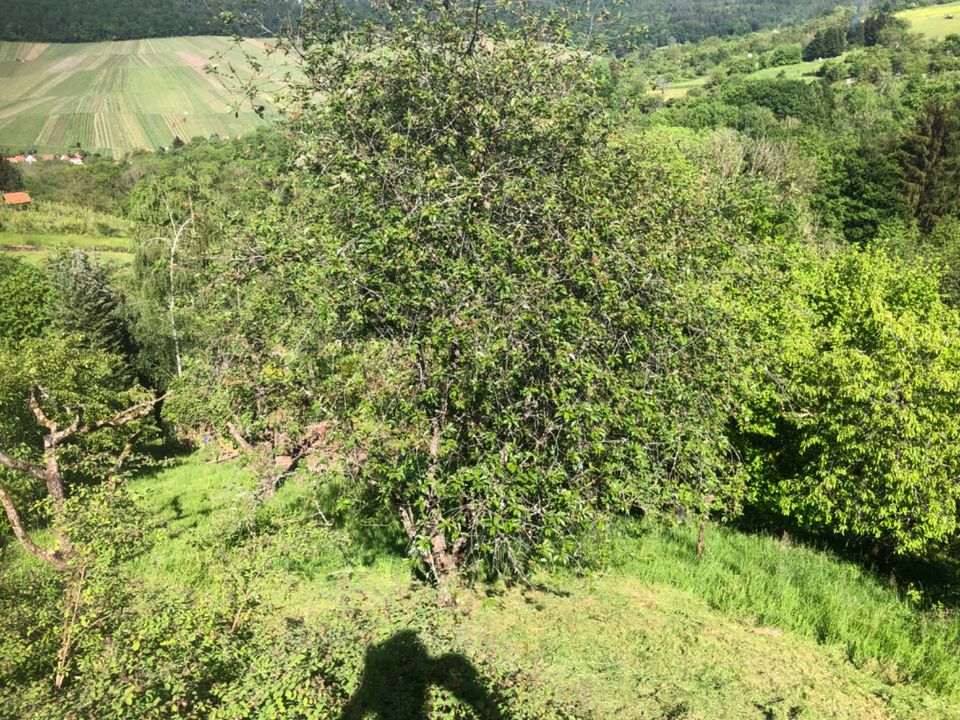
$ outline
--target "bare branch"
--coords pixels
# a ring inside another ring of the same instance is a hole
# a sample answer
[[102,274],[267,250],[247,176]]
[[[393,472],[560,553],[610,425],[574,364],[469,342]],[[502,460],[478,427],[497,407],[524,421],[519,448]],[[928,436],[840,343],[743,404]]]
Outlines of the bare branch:
[[29,407],[39,423],[44,426],[52,433],[56,433],[58,429],[58,424],[54,421],[48,418],[40,406],[40,396],[44,394],[41,387],[35,385],[27,399]]
[[145,427],[141,427],[128,439],[118,456],[114,468],[114,474],[119,474],[122,470],[132,451],[137,442],[142,435]]
[[0,465],[12,470],[24,473],[44,482],[46,481],[46,475],[43,469],[36,466],[30,463],[13,457],[0,450]]
[[55,445],[78,431],[83,418],[83,407],[76,408],[76,415],[71,425],[61,430],[59,424],[47,416],[40,404],[41,397],[49,397],[42,387],[35,386],[28,397],[28,405],[39,423],[48,429],[50,441]]
[[34,543],[26,530],[22,520],[11,497],[4,488],[0,485],[0,502],[13,529],[14,534],[24,549],[32,555],[62,571],[68,569],[68,564],[58,551],[45,551]]
[[248,453],[254,453],[255,449],[232,422],[227,422],[227,428],[231,436],[234,440],[241,448],[244,451]]
[[156,404],[167,398],[170,394],[165,394],[130,407],[116,414],[112,418],[79,428],[78,432],[87,433],[95,432],[102,429],[110,427],[118,427],[122,426],[147,415],[151,412]]

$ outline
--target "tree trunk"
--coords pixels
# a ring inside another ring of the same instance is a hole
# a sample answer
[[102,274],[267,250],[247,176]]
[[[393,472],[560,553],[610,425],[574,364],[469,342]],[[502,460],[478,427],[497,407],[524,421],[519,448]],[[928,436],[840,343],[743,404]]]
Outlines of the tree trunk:
[[[130,407],[105,420],[84,425],[82,408],[76,409],[76,416],[69,426],[63,427],[46,415],[39,402],[45,394],[40,387],[35,387],[27,399],[27,403],[38,423],[49,431],[43,438],[43,466],[13,457],[0,450],[0,466],[22,473],[43,482],[52,502],[52,523],[58,546],[55,550],[44,550],[33,541],[26,528],[11,495],[4,487],[0,486],[0,502],[18,541],[28,553],[62,571],[66,571],[77,554],[70,540],[66,527],[65,489],[58,457],[59,446],[74,435],[95,432],[106,427],[119,427],[150,413],[156,403],[162,401],[162,397]],[[122,464],[129,452],[129,446],[121,453],[118,466]]]
[[70,558],[75,555],[75,551],[64,527],[66,518],[65,505],[65,491],[57,454],[57,432],[55,431],[44,438],[45,474],[45,483],[48,494],[52,498],[53,514],[53,527],[60,551],[65,557]]
[[26,530],[21,518],[11,497],[1,485],[0,487],[0,502],[3,506],[6,515],[13,529],[15,537],[24,549],[30,554],[62,571],[68,569],[68,564],[59,551],[46,551],[35,544]]

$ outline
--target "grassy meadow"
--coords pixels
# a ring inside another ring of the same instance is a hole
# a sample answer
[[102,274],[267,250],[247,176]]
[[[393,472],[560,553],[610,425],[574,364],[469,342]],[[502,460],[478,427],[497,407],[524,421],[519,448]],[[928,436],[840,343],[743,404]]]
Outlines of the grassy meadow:
[[[383,528],[365,528],[337,513],[322,479],[292,481],[267,505],[254,510],[255,478],[235,462],[210,464],[197,454],[130,483],[151,540],[149,551],[131,560],[129,568],[140,582],[216,595],[218,583],[244,573],[260,603],[249,622],[337,626],[347,608],[373,616],[378,638],[418,629],[432,651],[461,653],[479,668],[522,668],[526,691],[562,703],[571,718],[708,718],[716,720],[791,718],[946,720],[960,717],[960,668],[948,649],[960,636],[960,620],[948,612],[921,608],[886,580],[852,562],[784,540],[710,525],[704,559],[695,560],[696,527],[625,523],[603,530],[602,554],[579,571],[539,571],[521,586],[477,584],[455,590],[456,606],[438,612],[435,594],[412,581],[411,566],[399,546]],[[212,537],[243,527],[271,528],[268,542],[238,561],[205,551]],[[10,545],[17,564],[35,562]]]
[[76,249],[94,253],[104,260],[120,264],[128,264],[132,259],[128,239],[79,235],[62,235],[35,233],[0,232],[0,252],[9,252],[30,263],[39,264],[54,254],[63,250]]
[[228,64],[240,68],[244,77],[244,52],[262,53],[262,47],[254,40],[247,41],[241,51],[226,37],[185,37],[112,42],[67,44],[0,42],[0,148],[57,153],[79,145],[86,151],[119,156],[131,151],[169,146],[176,136],[184,140],[198,136],[237,136],[264,123],[250,107],[242,107],[237,115],[231,105],[237,100],[221,80],[203,71],[211,57],[223,55],[215,64],[226,72]]
[[960,34],[960,2],[916,8],[897,13],[898,16],[909,23],[912,32],[924,35],[927,39],[939,41],[944,39],[948,34]]
[[[765,68],[746,74],[746,78],[755,80],[781,78],[811,81],[815,79],[815,74],[823,64],[822,60],[815,60],[787,65]],[[691,89],[703,87],[709,79],[706,75],[690,79],[684,79],[669,83],[663,92],[662,97],[666,100],[684,97]],[[658,91],[652,90],[649,94],[662,94]]]
[[65,203],[42,201],[35,201],[28,210],[0,209],[0,252],[11,253],[30,263],[39,264],[54,254],[63,250],[76,249],[96,253],[101,259],[120,264],[128,264],[133,258],[129,236],[131,229],[130,224],[122,218]]

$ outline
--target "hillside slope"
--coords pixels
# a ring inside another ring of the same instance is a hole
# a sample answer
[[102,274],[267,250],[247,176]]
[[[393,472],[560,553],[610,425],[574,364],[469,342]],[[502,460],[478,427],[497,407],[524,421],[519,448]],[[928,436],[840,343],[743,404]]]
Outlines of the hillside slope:
[[[90,152],[120,155],[128,151],[169,146],[176,136],[184,140],[197,136],[236,136],[265,122],[248,107],[241,107],[238,115],[230,105],[238,100],[220,80],[203,72],[210,57],[221,53],[234,64],[243,66],[243,52],[233,47],[230,39],[215,37],[167,38],[163,39],[60,45],[40,43],[0,43],[0,148],[56,152],[79,146]],[[244,50],[258,52],[261,48],[251,39]]]
[[[0,17],[0,40],[64,42],[83,42],[201,34],[226,34],[238,28],[229,28],[218,18],[221,10],[247,11],[252,8],[260,20],[248,29],[257,34],[259,22],[274,29],[281,25],[283,19],[297,12],[299,4],[288,0],[258,0],[254,3],[231,0],[4,0],[4,12]],[[589,6],[591,15],[598,15],[610,9],[628,25],[645,25],[650,29],[645,41],[661,44],[696,41],[713,36],[738,35],[761,29],[779,27],[805,21],[829,13],[839,4],[854,6],[856,2],[837,3],[831,0],[628,0],[623,3],[603,0],[593,4],[568,3],[575,12]],[[369,0],[340,0],[340,5],[361,16],[369,13]],[[626,28],[614,28],[615,34]]]
[[[848,578],[845,601],[875,620],[880,609],[920,619],[899,602],[891,588],[881,588],[852,565],[802,547],[711,528],[708,555],[700,564],[692,558],[692,548],[673,545],[683,530],[652,530],[639,537],[623,537],[609,549],[617,567],[599,568],[583,577],[543,572],[527,587],[476,586],[458,592],[458,608],[436,614],[432,591],[415,589],[407,563],[375,544],[363,548],[345,533],[327,528],[323,539],[287,546],[281,532],[266,544],[285,568],[266,571],[259,580],[264,602],[256,621],[266,627],[281,620],[318,628],[340,626],[345,609],[369,619],[376,631],[367,641],[384,641],[422,623],[447,630],[422,636],[438,652],[463,652],[483,674],[495,668],[522,669],[516,690],[521,697],[559,700],[574,718],[672,718],[724,720],[791,718],[866,720],[960,720],[955,698],[937,695],[921,684],[907,682],[890,660],[851,660],[853,639],[819,641],[782,627],[773,612],[762,618],[751,612],[722,611],[706,599],[709,584],[723,587],[725,573],[754,579],[755,605],[777,592],[826,591],[831,578]],[[198,557],[197,548],[210,547],[210,537],[236,521],[251,481],[245,470],[231,464],[211,465],[192,457],[186,463],[133,483],[133,490],[158,533],[153,548],[134,562],[134,574],[162,585],[201,588],[208,593],[218,560]],[[298,482],[284,487],[266,511],[281,527],[299,511],[316,512],[318,487]],[[396,703],[402,694],[402,670],[383,668],[382,702]],[[700,569],[692,590],[657,570],[672,567],[689,579]],[[389,715],[420,720],[446,716],[436,707],[434,713]],[[343,670],[355,679],[360,673],[358,653]],[[811,616],[823,609],[809,602]]]

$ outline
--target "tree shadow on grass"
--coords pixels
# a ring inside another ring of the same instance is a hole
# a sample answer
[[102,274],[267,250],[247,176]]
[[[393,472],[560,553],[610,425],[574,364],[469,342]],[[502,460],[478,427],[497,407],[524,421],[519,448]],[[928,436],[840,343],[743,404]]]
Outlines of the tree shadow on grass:
[[473,709],[477,716],[486,720],[501,720],[505,718],[500,709],[503,700],[486,690],[481,677],[466,657],[452,653],[431,657],[415,632],[408,630],[395,634],[387,640],[368,649],[360,685],[344,710],[340,720],[361,720],[372,716],[378,720],[429,720],[431,709],[429,705],[429,690],[433,686],[444,688],[454,695],[460,703]]

